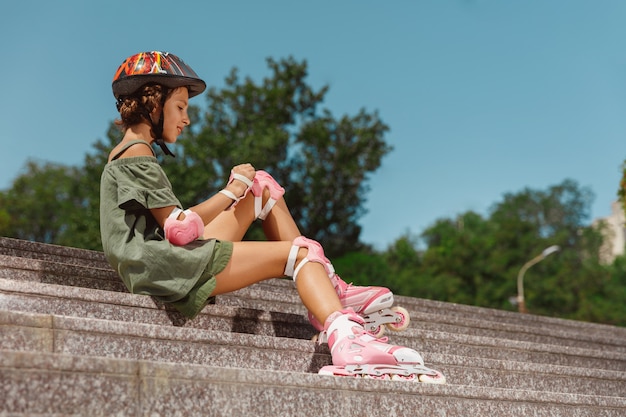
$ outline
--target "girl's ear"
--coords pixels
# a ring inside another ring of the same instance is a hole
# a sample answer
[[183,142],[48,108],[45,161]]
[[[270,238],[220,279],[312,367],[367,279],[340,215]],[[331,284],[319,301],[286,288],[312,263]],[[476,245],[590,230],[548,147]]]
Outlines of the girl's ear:
[[152,123],[154,124],[159,122],[161,113],[161,106],[159,105],[154,108],[150,114],[151,120],[152,118]]

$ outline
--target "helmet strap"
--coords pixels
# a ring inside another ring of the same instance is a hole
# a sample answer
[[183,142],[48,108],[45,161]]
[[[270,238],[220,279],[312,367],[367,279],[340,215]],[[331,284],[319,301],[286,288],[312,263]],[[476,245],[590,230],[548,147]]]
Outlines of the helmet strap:
[[156,137],[155,142],[159,145],[161,149],[166,155],[170,156],[175,157],[175,155],[166,145],[162,136],[163,130],[163,122],[164,124],[163,115],[162,111],[159,120],[157,123],[152,122],[151,118],[152,130]]
[[169,156],[175,157],[175,155],[166,145],[163,139],[161,138],[157,139],[155,141],[160,147],[165,154]]
[[154,121],[150,113],[147,109],[143,108],[143,114],[151,124],[151,128],[155,136],[155,141],[159,146],[165,155],[175,157],[175,155],[166,145],[162,136],[163,135],[164,119],[163,113],[166,96],[166,90],[163,95],[159,120],[156,124]]

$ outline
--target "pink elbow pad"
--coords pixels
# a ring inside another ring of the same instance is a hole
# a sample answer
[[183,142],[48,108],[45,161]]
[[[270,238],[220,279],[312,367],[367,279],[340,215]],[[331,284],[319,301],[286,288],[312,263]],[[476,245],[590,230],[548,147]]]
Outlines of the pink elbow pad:
[[[183,212],[180,208],[175,208],[166,220],[164,225],[165,237],[168,241],[175,245],[180,246],[185,245],[197,239],[203,235],[204,231],[204,224],[200,216],[196,213],[190,210],[186,210]],[[184,220],[178,220],[177,218],[182,211],[186,216]]]

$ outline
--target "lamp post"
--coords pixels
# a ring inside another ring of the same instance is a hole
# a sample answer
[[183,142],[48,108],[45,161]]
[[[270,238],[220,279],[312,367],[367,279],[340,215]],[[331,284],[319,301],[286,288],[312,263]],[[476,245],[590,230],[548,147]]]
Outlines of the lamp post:
[[524,296],[523,279],[525,273],[529,268],[542,260],[551,254],[556,252],[560,250],[560,247],[557,245],[553,245],[543,250],[539,255],[525,263],[518,273],[517,281],[518,291],[517,299],[518,309],[520,313],[528,313],[526,308]]

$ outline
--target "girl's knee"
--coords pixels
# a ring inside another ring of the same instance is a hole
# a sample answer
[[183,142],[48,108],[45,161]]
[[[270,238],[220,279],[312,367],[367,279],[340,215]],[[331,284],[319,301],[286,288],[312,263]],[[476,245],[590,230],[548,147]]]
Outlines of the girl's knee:
[[290,276],[296,281],[298,273],[303,266],[309,262],[317,263],[322,266],[329,277],[334,274],[334,269],[330,261],[326,258],[322,247],[317,241],[300,236],[293,241],[285,269],[285,275]]

